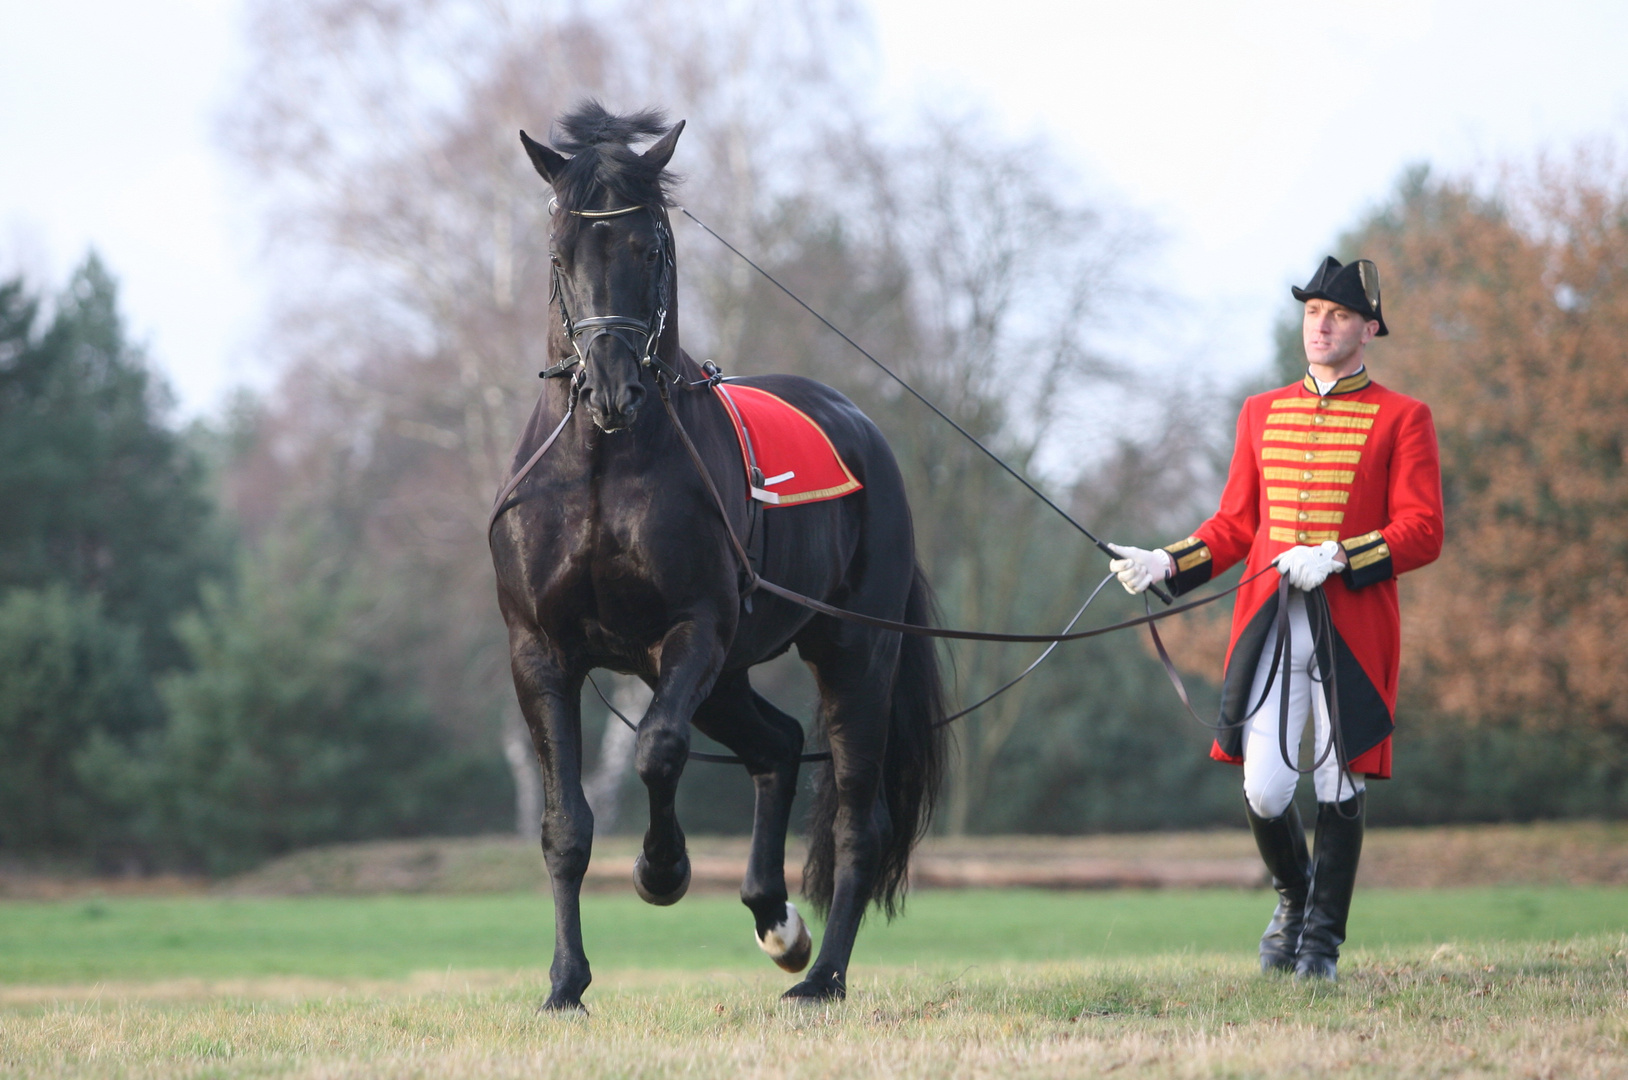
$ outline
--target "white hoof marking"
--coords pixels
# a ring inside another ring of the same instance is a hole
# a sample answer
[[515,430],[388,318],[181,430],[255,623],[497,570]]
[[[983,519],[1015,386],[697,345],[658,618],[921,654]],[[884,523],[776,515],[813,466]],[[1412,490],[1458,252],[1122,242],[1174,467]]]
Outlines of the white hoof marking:
[[778,925],[772,927],[758,939],[759,946],[781,969],[794,974],[801,971],[808,964],[812,951],[812,939],[808,930],[793,904],[787,901],[785,917]]
[[772,958],[778,959],[786,955],[807,933],[804,923],[794,905],[789,900],[786,904],[786,916],[782,922],[770,928],[758,941],[760,948]]

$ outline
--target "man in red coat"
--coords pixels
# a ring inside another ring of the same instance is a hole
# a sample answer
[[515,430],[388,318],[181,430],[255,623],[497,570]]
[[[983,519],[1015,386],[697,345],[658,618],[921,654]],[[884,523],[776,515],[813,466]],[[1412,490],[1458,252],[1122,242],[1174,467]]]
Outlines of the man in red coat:
[[[1444,538],[1437,440],[1428,406],[1371,381],[1365,368],[1364,346],[1386,333],[1376,267],[1366,259],[1344,266],[1330,256],[1295,298],[1304,302],[1303,339],[1310,367],[1300,382],[1247,399],[1238,420],[1235,450],[1219,511],[1185,539],[1154,551],[1118,546],[1112,567],[1133,595],[1162,580],[1179,596],[1246,558],[1245,583],[1236,601],[1222,693],[1222,728],[1210,756],[1244,766],[1246,816],[1280,899],[1259,950],[1263,970],[1291,970],[1301,977],[1334,978],[1361,849],[1366,778],[1389,778],[1400,650],[1397,575],[1436,560]],[[1314,782],[1318,803],[1315,857],[1308,854],[1304,830],[1293,800],[1302,735],[1308,715],[1314,719]],[[1279,575],[1290,584],[1286,614],[1279,611]],[[1288,650],[1278,648],[1281,630],[1287,629]]]

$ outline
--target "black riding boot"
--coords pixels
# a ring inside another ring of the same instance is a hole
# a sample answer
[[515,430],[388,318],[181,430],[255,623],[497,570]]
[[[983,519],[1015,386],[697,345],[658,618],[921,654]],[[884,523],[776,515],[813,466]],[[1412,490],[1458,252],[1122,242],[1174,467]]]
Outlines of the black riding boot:
[[1360,857],[1364,827],[1365,791],[1341,803],[1319,803],[1309,897],[1299,944],[1295,970],[1297,977],[1335,979],[1340,945],[1344,942],[1348,915]]
[[1272,883],[1280,898],[1275,912],[1260,942],[1260,959],[1262,972],[1294,970],[1309,885],[1309,859],[1303,825],[1297,806],[1291,801],[1284,813],[1275,818],[1262,818],[1256,814],[1246,799],[1246,814],[1260,854],[1272,878]]

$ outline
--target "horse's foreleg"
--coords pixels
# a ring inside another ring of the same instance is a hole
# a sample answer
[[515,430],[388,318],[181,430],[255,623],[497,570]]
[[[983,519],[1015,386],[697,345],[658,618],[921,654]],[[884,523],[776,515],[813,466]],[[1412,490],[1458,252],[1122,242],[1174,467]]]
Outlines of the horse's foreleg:
[[655,905],[675,904],[686,893],[690,879],[690,865],[675,806],[677,786],[687,761],[690,741],[689,726],[697,706],[707,697],[722,665],[724,651],[716,633],[708,627],[690,621],[669,632],[660,645],[660,670],[654,697],[639,728],[634,767],[648,790],[650,816],[642,851],[634,866],[634,884],[641,898]]
[[594,819],[581,784],[580,676],[572,677],[558,669],[533,642],[516,642],[511,654],[517,692],[541,767],[544,790],[544,807],[541,823],[541,844],[551,879],[556,925],[555,951],[551,969],[551,993],[543,1008],[550,1010],[580,1010],[581,996],[592,980],[582,940],[579,902],[582,882],[591,856]]
[[741,900],[753,914],[758,945],[784,970],[795,973],[806,967],[812,948],[810,933],[794,905],[789,902],[784,870],[785,840],[796,787],[804,736],[800,724],[751,689],[746,671],[722,675],[711,696],[696,710],[694,725],[741,756],[755,787],[754,823],[747,872],[741,888]]

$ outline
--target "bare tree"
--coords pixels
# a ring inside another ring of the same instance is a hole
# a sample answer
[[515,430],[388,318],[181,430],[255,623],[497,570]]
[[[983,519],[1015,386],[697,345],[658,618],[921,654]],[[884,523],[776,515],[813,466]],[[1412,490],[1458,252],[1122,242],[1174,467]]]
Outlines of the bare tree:
[[515,784],[515,833],[528,840],[540,841],[543,800],[542,780],[530,735],[516,702],[512,709],[505,708],[501,735],[503,755]]
[[[389,644],[451,729],[504,746],[518,792],[517,827],[530,832],[535,778],[507,705],[512,697],[482,528],[535,392],[547,322],[546,191],[517,147],[518,127],[540,134],[550,118],[590,93],[622,106],[661,103],[695,120],[685,141],[683,201],[871,346],[972,432],[1026,470],[1040,469],[1047,448],[1080,445],[1078,430],[1125,375],[1092,347],[1106,310],[1123,297],[1123,262],[1139,231],[1075,195],[1077,181],[1037,143],[1011,144],[974,121],[924,117],[913,142],[886,142],[865,118],[850,58],[867,53],[848,0],[715,5],[588,3],[566,11],[475,0],[311,0],[254,7],[255,59],[228,138],[264,187],[273,262],[282,268],[281,317],[272,341],[288,372],[234,481],[242,514],[262,530],[297,516],[325,520],[359,569],[387,583]],[[875,416],[897,449],[910,484],[921,553],[956,623],[989,626],[1060,622],[1078,601],[1039,580],[1077,579],[1087,548],[977,452],[680,216],[678,223],[685,344],[736,372],[794,371],[837,385]],[[964,727],[948,824],[968,829],[1026,700],[1019,692]],[[1028,660],[1027,651],[983,647],[958,654],[969,692]],[[1061,493],[1077,478],[1065,453],[1046,478]]]
[[[636,733],[608,709],[597,762],[593,771],[584,780],[584,792],[594,815],[595,835],[604,835],[614,832],[619,820],[621,788],[630,771],[636,744]],[[648,707],[652,698],[651,690],[636,678],[621,677],[610,695],[611,706],[636,723]]]
[[[910,303],[920,331],[905,372],[970,431],[1002,453],[1021,473],[1035,474],[1041,451],[1079,418],[1081,402],[1128,376],[1092,347],[1108,306],[1122,294],[1123,258],[1139,239],[1136,231],[1065,191],[1078,182],[1040,143],[1009,144],[977,123],[933,118],[919,143],[872,165],[875,216],[887,230],[886,241],[912,269]],[[1057,579],[1079,581],[1086,547],[1039,502],[927,411],[910,403],[891,417],[910,432],[903,446],[915,456],[913,473],[930,479],[911,490],[922,528],[919,542],[958,626],[1007,626],[1060,623],[1078,602],[1072,589],[1055,589]],[[991,771],[1024,711],[1027,683],[961,723],[946,826],[953,833],[966,832],[983,803]],[[968,694],[988,687],[1029,659],[1030,650],[980,645],[957,652]],[[1073,550],[1059,566],[1052,552]]]
[[[316,0],[253,7],[254,64],[227,125],[227,140],[264,187],[271,261],[281,269],[280,317],[272,343],[289,370],[234,486],[244,518],[261,529],[300,515],[327,518],[359,563],[388,583],[400,647],[446,724],[473,740],[489,739],[510,698],[482,531],[491,494],[505,476],[516,435],[536,395],[547,325],[546,189],[518,148],[518,129],[544,133],[552,117],[590,93],[630,105],[655,101],[710,117],[687,142],[698,196],[719,209],[753,205],[775,162],[817,126],[812,116],[843,96],[828,62],[851,19],[844,3],[725,5],[706,13],[668,3],[588,5],[565,13],[526,5],[451,0]],[[533,779],[522,754],[507,753],[523,803]]]

